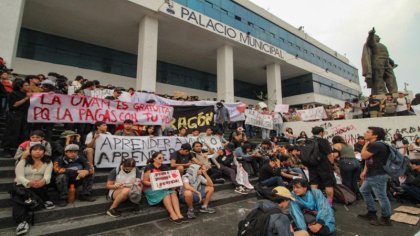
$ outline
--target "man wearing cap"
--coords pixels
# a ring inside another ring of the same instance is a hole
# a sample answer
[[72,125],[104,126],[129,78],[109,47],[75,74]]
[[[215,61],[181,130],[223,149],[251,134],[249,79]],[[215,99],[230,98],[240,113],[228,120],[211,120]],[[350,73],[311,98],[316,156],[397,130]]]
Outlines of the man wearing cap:
[[66,146],[70,144],[76,144],[80,146],[80,140],[81,136],[75,132],[71,130],[66,130],[62,132],[59,139],[52,143],[53,147],[53,157],[60,157],[64,155],[64,151]]
[[97,199],[92,195],[93,177],[93,169],[91,169],[89,164],[83,156],[79,156],[79,146],[75,144],[70,144],[65,147],[65,152],[63,156],[54,161],[54,171],[57,175],[56,180],[57,189],[59,193],[60,200],[58,203],[59,206],[67,206],[67,199],[69,184],[75,184],[76,189],[78,198],[81,201],[87,201],[92,202]]
[[114,135],[121,136],[138,136],[138,134],[134,129],[133,131],[133,126],[134,122],[132,120],[128,119],[126,119],[123,123],[123,129],[116,131]]
[[[263,212],[270,212],[269,215],[267,227],[264,234],[266,236],[272,236],[276,235],[287,236],[305,236],[310,235],[306,231],[299,227],[305,227],[304,220],[301,218],[296,219],[290,210],[290,203],[296,200],[295,199],[287,188],[280,186],[275,188],[270,192],[264,189],[263,197],[268,200],[259,200],[253,210],[260,210]],[[265,216],[260,214],[260,218]]]
[[396,111],[396,115],[399,116],[404,116],[409,115],[410,103],[410,102],[406,96],[406,93],[403,91],[399,91],[398,94],[398,98],[395,100],[397,104]]

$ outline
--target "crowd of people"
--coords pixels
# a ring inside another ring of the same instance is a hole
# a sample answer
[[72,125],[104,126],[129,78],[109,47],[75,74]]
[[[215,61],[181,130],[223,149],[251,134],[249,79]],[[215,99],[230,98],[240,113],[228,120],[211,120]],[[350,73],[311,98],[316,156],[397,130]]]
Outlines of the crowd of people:
[[[410,145],[399,133],[393,137],[393,145],[405,155],[410,155],[412,162],[403,177],[405,181],[390,179],[382,169],[389,152],[381,142],[385,137],[384,128],[370,127],[354,146],[347,144],[341,136],[334,137],[331,144],[324,136],[325,132],[322,127],[314,127],[310,138],[304,131],[296,135],[289,127],[283,132],[283,118],[281,114],[274,114],[275,132],[271,133],[269,129],[261,129],[262,140],[258,145],[247,140],[255,134],[255,127],[238,122],[229,137],[223,137],[230,122],[222,103],[218,103],[214,127],[209,127],[203,135],[196,129],[181,128],[176,132],[168,132],[159,126],[141,126],[128,119],[118,126],[99,121],[94,124],[67,124],[59,139],[53,139],[51,123],[30,124],[26,121],[31,94],[38,92],[51,92],[64,93],[68,85],[64,76],[56,74],[29,76],[9,82],[10,69],[1,73],[3,87],[9,92],[2,99],[2,112],[7,112],[7,123],[2,145],[5,153],[15,157],[16,163],[16,177],[12,192],[13,204],[13,217],[17,224],[16,235],[24,234],[29,230],[30,210],[42,208],[51,209],[57,205],[64,208],[75,190],[78,201],[96,201],[92,193],[95,171],[94,161],[95,143],[100,135],[110,134],[124,136],[143,136],[154,137],[163,135],[185,137],[211,136],[219,138],[222,148],[217,150],[209,144],[197,141],[191,144],[185,143],[170,156],[170,165],[165,164],[163,153],[157,152],[152,154],[146,166],[140,170],[133,158],[123,159],[120,165],[110,172],[106,184],[112,204],[105,214],[117,218],[122,215],[118,209],[121,204],[128,200],[133,186],[141,186],[149,205],[163,204],[169,215],[169,220],[177,224],[185,223],[197,217],[197,213],[215,213],[215,209],[209,206],[215,191],[214,184],[223,183],[229,178],[237,194],[249,194],[254,188],[248,178],[257,178],[257,188],[269,189],[269,202],[258,203],[260,208],[279,207],[287,217],[278,217],[282,223],[272,225],[279,232],[287,231],[287,235],[332,235],[335,231],[334,202],[334,190],[338,183],[346,186],[360,199],[365,199],[368,211],[359,217],[369,220],[372,225],[391,225],[390,216],[392,212],[388,196],[406,198],[418,203],[420,199],[420,138]],[[178,170],[182,176],[182,187],[173,189],[152,190],[150,174],[169,170]],[[409,106],[404,94],[400,94],[400,98],[391,103],[396,107],[393,113],[386,104],[383,112],[399,115],[408,115]],[[76,87],[75,94],[82,97],[84,89],[95,89],[99,84],[95,81],[87,81],[82,77],[77,77],[72,85]],[[309,142],[315,142],[319,152],[317,160],[311,163],[304,158],[305,148]],[[53,204],[46,190],[54,186],[60,198]],[[381,218],[376,217],[375,197],[379,200],[381,207]],[[104,99],[118,99],[122,92],[121,88],[116,88],[113,95]],[[356,119],[360,114],[354,113],[357,107],[347,104],[346,108]],[[181,212],[180,203],[186,204],[188,210],[185,215]],[[371,100],[369,107],[381,106],[381,102]],[[406,107],[406,112],[398,108],[402,99]],[[267,108],[261,108],[261,113],[272,114]],[[396,185],[391,189],[386,186],[390,180]],[[375,117],[374,110],[369,108],[370,116]],[[194,209],[194,203],[200,203],[198,211]],[[291,227],[279,228],[282,224]],[[382,111],[378,109],[376,116]]]

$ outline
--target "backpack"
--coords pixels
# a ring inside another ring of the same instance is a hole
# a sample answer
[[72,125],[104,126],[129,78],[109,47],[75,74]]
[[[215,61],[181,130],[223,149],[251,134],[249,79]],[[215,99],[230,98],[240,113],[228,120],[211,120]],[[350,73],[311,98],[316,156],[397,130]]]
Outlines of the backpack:
[[254,209],[247,215],[245,219],[240,221],[238,225],[238,236],[257,236],[266,235],[267,230],[269,225],[270,217],[273,214],[282,214],[281,210],[278,208],[272,208],[266,209],[259,207],[255,209]]
[[356,200],[356,194],[350,190],[347,186],[341,184],[337,184],[334,188],[334,202],[337,202],[342,203],[346,205],[349,205],[355,202]]
[[392,177],[398,177],[404,174],[407,170],[408,165],[410,162],[407,156],[402,155],[397,149],[390,145],[386,143],[381,141],[388,149],[389,153],[386,163],[384,167],[385,172]]
[[317,166],[321,160],[319,148],[317,138],[313,137],[315,138],[307,139],[304,146],[300,147],[301,154],[300,158],[303,164],[308,167],[311,166]]

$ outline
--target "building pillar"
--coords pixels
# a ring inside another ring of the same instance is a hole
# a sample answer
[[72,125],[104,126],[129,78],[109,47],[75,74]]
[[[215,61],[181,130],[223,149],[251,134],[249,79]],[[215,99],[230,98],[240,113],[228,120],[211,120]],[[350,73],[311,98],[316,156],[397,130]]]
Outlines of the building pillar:
[[137,59],[137,71],[136,86],[136,90],[144,90],[152,92],[156,92],[157,68],[157,58],[158,36],[158,20],[149,16],[145,16],[140,23],[139,28],[138,46]]
[[276,104],[282,104],[282,96],[281,75],[281,69],[280,64],[276,63],[272,63],[274,64],[271,64],[266,67],[267,79],[267,86],[268,104],[267,104],[270,110],[273,110]]
[[6,66],[9,68],[13,68],[13,64],[16,57],[16,53],[21,26],[23,13],[24,12],[25,0],[12,0],[14,1],[6,0],[0,0],[0,7],[1,11],[0,16],[0,56],[7,62]]
[[220,100],[226,100],[224,101],[230,103],[234,102],[234,78],[233,55],[233,47],[225,45],[217,49],[217,98],[220,102]]

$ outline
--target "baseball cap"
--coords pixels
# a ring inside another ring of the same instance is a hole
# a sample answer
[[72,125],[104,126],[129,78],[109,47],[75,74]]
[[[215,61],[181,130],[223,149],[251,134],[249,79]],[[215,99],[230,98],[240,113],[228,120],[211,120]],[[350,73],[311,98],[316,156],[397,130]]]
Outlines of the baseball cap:
[[65,147],[65,152],[68,151],[79,151],[79,146],[75,144],[70,144]]
[[242,132],[243,130],[244,132],[244,128],[242,127],[238,127],[237,130],[238,131]]
[[294,201],[296,200],[292,195],[290,191],[287,188],[280,186],[275,188],[271,191],[275,194],[286,199]]

